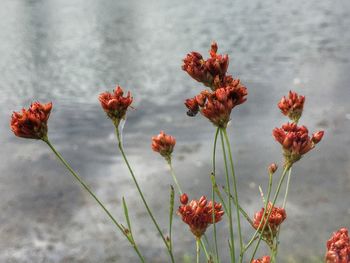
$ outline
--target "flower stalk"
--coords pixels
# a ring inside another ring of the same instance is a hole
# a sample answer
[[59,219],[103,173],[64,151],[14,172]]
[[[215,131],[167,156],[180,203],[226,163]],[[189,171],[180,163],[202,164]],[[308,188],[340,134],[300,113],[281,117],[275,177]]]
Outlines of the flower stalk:
[[118,127],[117,125],[115,129],[116,133],[118,142],[118,146],[124,160],[132,177],[132,178],[141,198],[146,209],[151,219],[162,239],[166,247],[170,257],[171,261],[174,263],[175,261],[171,247],[167,241],[158,224],[146,201],[143,193],[139,185],[132,169],[129,163],[125,153],[123,147]]
[[[231,203],[231,199],[232,198],[228,197],[228,212],[229,226],[230,242],[229,242],[231,247],[230,250],[231,262],[235,262],[235,244],[234,240],[233,223],[232,208]],[[222,129],[220,129],[220,133],[222,148],[223,155],[225,167],[226,182],[226,186],[228,190],[229,196],[231,195],[231,190],[229,174],[228,169],[227,159],[225,145],[224,140],[223,133]]]
[[[130,236],[121,225],[117,221],[109,211],[99,199],[93,192],[90,188],[82,179],[71,167],[65,160],[61,155],[50,142],[47,136],[45,136],[42,140],[47,144],[56,156],[61,162],[68,170],[71,174],[80,184],[95,200],[100,206],[116,226],[123,234],[128,240],[132,246],[139,258],[141,262],[145,262],[145,260],[133,238],[131,234]],[[130,224],[127,218],[128,224],[129,225]]]
[[[241,228],[240,215],[239,208],[238,203],[239,205],[238,195],[236,178],[234,168],[233,160],[231,151],[231,147],[229,139],[227,133],[226,129],[227,128],[223,129],[222,128],[225,139],[227,146],[229,157],[231,170],[233,185],[234,195],[236,202],[234,202],[236,209],[237,222],[238,232],[240,244],[240,255],[242,254],[243,245],[243,241]],[[242,258],[240,257],[240,262],[242,262]]]

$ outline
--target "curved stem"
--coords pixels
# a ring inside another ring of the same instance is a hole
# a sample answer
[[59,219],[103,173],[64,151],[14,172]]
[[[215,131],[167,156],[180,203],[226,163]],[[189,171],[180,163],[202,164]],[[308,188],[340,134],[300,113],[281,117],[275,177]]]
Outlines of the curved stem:
[[123,234],[128,240],[133,247],[139,258],[141,262],[145,262],[145,261],[136,244],[134,241],[132,236],[127,234],[124,229],[116,220],[109,211],[98,198],[92,191],[90,188],[82,179],[71,167],[65,160],[61,155],[55,148],[47,138],[46,137],[43,141],[48,145],[57,157],[68,170],[72,175],[81,185],[95,200],[100,206],[116,226]]
[[[215,219],[215,207],[214,209],[215,203],[215,193],[214,184],[212,184],[212,211],[213,211],[212,215],[213,227],[214,237],[215,251],[215,255],[217,263],[219,263],[220,262],[219,257],[217,239],[217,235]],[[215,179],[216,169],[216,149],[218,136],[219,132],[219,128],[217,128],[214,139],[213,153],[212,156],[212,167],[213,171],[212,175],[214,176]]]
[[119,149],[128,168],[133,180],[142,200],[147,211],[156,228],[162,239],[167,249],[172,262],[175,262],[171,247],[170,247],[163,234],[159,226],[150,209],[145,199],[142,191],[137,181],[133,171],[129,163],[124,151],[119,131],[119,130],[116,126],[116,133],[118,141],[118,145]]
[[225,145],[224,144],[223,132],[220,128],[220,133],[222,148],[225,166],[226,182],[227,187],[229,194],[228,201],[229,225],[230,237],[230,241],[232,248],[230,248],[230,250],[231,262],[235,263],[235,247],[234,242],[233,225],[232,214],[231,197],[230,199],[231,191],[230,182],[228,168],[226,153]]
[[[230,163],[232,175],[234,192],[235,201],[234,203],[236,208],[236,212],[237,220],[238,230],[240,245],[240,254],[242,253],[243,245],[243,241],[241,228],[240,217],[239,207],[238,204],[239,204],[237,187],[236,178],[234,170],[233,158],[232,157],[231,148],[229,140],[226,129],[223,129],[223,132],[225,139],[227,145]],[[240,262],[242,262],[242,258],[240,258]]]
[[[275,204],[281,188],[281,186],[284,180],[288,170],[290,169],[290,166],[286,166],[279,181],[275,194],[273,200],[272,204],[272,208]],[[268,220],[265,220],[264,224],[261,230],[258,241],[256,245],[250,261],[250,263],[253,259],[256,253],[262,238],[264,232],[267,225]],[[267,218],[269,218],[272,211],[272,209],[268,210]]]

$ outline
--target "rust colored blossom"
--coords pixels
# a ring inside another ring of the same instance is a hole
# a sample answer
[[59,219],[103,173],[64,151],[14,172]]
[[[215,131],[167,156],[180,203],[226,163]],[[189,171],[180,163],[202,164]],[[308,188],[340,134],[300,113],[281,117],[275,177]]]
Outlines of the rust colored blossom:
[[198,95],[193,98],[186,100],[185,105],[188,109],[187,115],[191,116],[195,116],[199,111],[215,125],[219,127],[226,127],[230,119],[231,112],[234,107],[243,103],[246,101],[247,90],[245,86],[242,85],[238,79],[235,80],[231,79],[228,86],[221,88],[215,89],[217,90],[211,92],[207,91],[203,91]]
[[256,259],[251,262],[252,263],[270,263],[270,256],[263,256],[262,258]]
[[[195,238],[200,238],[205,232],[208,226],[213,223],[213,205],[212,200],[208,202],[205,196],[203,196],[198,200],[193,200],[188,203],[188,197],[186,193],[180,196],[181,205],[178,210],[178,215],[180,215],[185,223],[189,225],[191,232],[197,237]],[[215,223],[220,221],[224,213],[222,209],[222,204],[214,202],[214,213]]]
[[99,100],[104,111],[107,113],[108,117],[112,119],[116,127],[118,126],[121,120],[121,119],[125,119],[126,113],[128,108],[131,104],[133,100],[129,91],[127,94],[127,96],[123,96],[124,92],[122,88],[118,85],[117,87],[112,93],[106,92],[100,94],[99,96]]
[[[263,231],[262,230],[266,221],[267,220],[263,235],[267,240],[272,241],[273,239],[276,235],[279,227],[286,218],[286,214],[285,209],[274,206],[272,208],[272,204],[270,201],[267,207],[267,211],[263,208],[258,212],[254,215],[253,225],[255,229],[259,229],[259,231]],[[267,218],[269,211],[270,213],[268,220]]]
[[346,228],[342,228],[337,231],[338,232],[333,233],[332,237],[327,241],[327,252],[325,258],[326,263],[349,263],[350,261],[350,239],[348,234],[348,230]]
[[273,131],[273,135],[276,141],[278,141],[282,146],[284,152],[285,162],[285,166],[291,166],[295,162],[299,160],[305,154],[315,147],[316,144],[320,142],[325,132],[320,131],[313,134],[311,138],[308,133],[308,129],[304,126],[299,126],[294,123],[288,123],[279,128],[275,128]]
[[33,102],[28,110],[24,109],[19,112],[15,112],[12,114],[10,126],[15,135],[19,137],[34,139],[47,139],[47,132],[48,128],[47,126],[47,122],[49,118],[52,107],[52,103],[42,104],[38,102]]
[[206,86],[214,90],[224,85],[226,80],[226,74],[228,67],[229,62],[229,58],[227,54],[223,55],[217,54],[218,47],[216,41],[211,44],[210,54],[210,58],[204,60],[201,54],[197,52],[192,52],[188,54],[183,61],[182,69],[188,73],[191,77],[197,81],[202,83]]
[[302,114],[305,100],[305,97],[297,94],[296,92],[289,91],[289,93],[288,98],[284,96],[280,101],[278,104],[278,106],[283,114],[287,116],[294,122],[298,122]]
[[170,135],[165,134],[162,130],[159,135],[152,137],[152,147],[153,151],[160,153],[167,161],[170,161],[171,159],[171,155],[173,151],[176,141],[174,137]]

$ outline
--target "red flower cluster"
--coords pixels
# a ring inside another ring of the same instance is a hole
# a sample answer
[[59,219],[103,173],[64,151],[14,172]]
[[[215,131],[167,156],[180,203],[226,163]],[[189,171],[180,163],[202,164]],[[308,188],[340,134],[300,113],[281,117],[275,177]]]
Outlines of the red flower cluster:
[[233,79],[232,75],[226,75],[228,66],[229,60],[227,55],[218,55],[217,53],[218,45],[214,42],[211,46],[210,55],[211,57],[206,60],[203,59],[202,55],[197,52],[190,53],[184,60],[184,64],[182,67],[186,72],[196,80],[211,88],[212,92],[207,91],[203,91],[198,95],[185,101],[185,104],[188,109],[187,115],[191,116],[195,116],[199,111],[215,125],[219,127],[226,127],[229,120],[232,109],[236,106],[246,101],[247,90],[245,86],[242,85],[238,79]]
[[46,139],[48,127],[47,126],[47,122],[49,118],[52,107],[52,103],[42,104],[38,102],[33,102],[28,110],[24,109],[20,112],[15,112],[12,114],[10,126],[15,135],[19,137],[35,139]]
[[112,92],[114,93],[105,92],[100,94],[99,99],[100,102],[103,109],[107,114],[109,118],[111,118],[116,126],[117,127],[118,126],[121,119],[124,119],[128,108],[131,104],[133,100],[133,99],[130,94],[130,92],[128,92],[126,97],[123,97],[123,90],[120,86],[116,86],[118,87]]
[[342,228],[337,231],[338,232],[333,233],[332,237],[327,241],[327,250],[328,250],[326,254],[325,259],[327,263],[349,263],[350,261],[350,239],[348,234],[348,230],[346,228]]
[[270,263],[270,256],[263,256],[262,258],[256,259],[251,262],[252,263]]
[[[267,223],[264,230],[264,237],[268,240],[272,240],[275,236],[277,234],[278,228],[282,222],[286,219],[286,214],[285,209],[272,206],[271,202],[270,201],[267,207],[267,211],[263,208],[258,212],[254,215],[254,218],[253,225],[255,229],[259,229],[259,231],[263,231],[262,230],[267,219],[267,221]],[[271,210],[270,216],[269,214],[268,220],[267,218],[268,214]]]
[[289,95],[287,99],[285,96],[279,101],[278,106],[283,114],[289,117],[292,121],[297,122],[300,118],[302,114],[305,100],[305,97],[297,94],[296,92],[289,91]]
[[[200,238],[205,232],[208,226],[213,223],[213,205],[212,200],[208,202],[205,196],[203,196],[198,200],[193,200],[188,203],[188,196],[184,193],[180,198],[181,205],[178,210],[178,214],[182,217],[182,219],[185,223],[189,225],[191,232],[197,237],[195,238]],[[222,204],[214,202],[214,211],[215,223],[220,221],[224,213],[222,210]]]
[[239,105],[246,101],[247,89],[242,85],[241,85],[239,80],[233,80],[232,78],[226,87],[219,88],[212,92],[207,91],[203,91],[198,95],[191,99],[187,99],[185,103],[186,107],[189,109],[187,113],[190,116],[195,116],[199,111],[215,125],[219,127],[226,127],[230,119],[230,115],[232,110],[235,106]]
[[285,165],[289,166],[300,159],[303,155],[313,149],[318,142],[320,142],[325,132],[320,131],[313,134],[311,139],[308,134],[308,129],[304,126],[298,126],[294,123],[288,123],[279,128],[275,128],[273,131],[273,135],[276,141],[278,141],[282,145],[284,153],[285,159]]
[[203,83],[205,86],[210,87],[213,91],[224,84],[229,61],[228,55],[220,55],[216,53],[218,48],[217,43],[213,42],[211,46],[210,53],[210,58],[204,60],[201,54],[197,52],[192,52],[185,57],[183,67],[181,68],[185,71],[193,78],[199,82]]
[[170,161],[174,146],[175,146],[176,142],[175,138],[173,136],[165,134],[162,130],[159,135],[152,137],[152,147],[153,151],[160,153],[167,161]]

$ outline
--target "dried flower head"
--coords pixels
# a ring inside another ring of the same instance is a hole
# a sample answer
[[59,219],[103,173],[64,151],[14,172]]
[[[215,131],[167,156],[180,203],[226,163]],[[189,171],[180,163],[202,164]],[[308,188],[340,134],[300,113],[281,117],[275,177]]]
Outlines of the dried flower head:
[[[258,212],[254,215],[253,225],[255,229],[259,229],[259,231],[263,231],[262,230],[267,219],[267,221],[263,235],[265,239],[271,241],[276,236],[278,229],[278,228],[286,218],[286,214],[285,209],[273,206],[271,202],[269,202],[266,212],[264,208],[263,208]],[[267,217],[269,212],[271,212],[270,213],[269,217]]]
[[270,256],[263,256],[262,258],[256,259],[251,262],[252,263],[270,263]]
[[333,233],[332,237],[327,241],[327,252],[325,258],[326,263],[349,263],[350,261],[350,239],[348,234],[348,230],[346,228],[342,228],[337,231],[338,232]]
[[171,159],[171,155],[173,151],[176,141],[174,137],[170,135],[165,134],[162,130],[159,135],[152,137],[152,147],[153,151],[160,153],[167,161],[170,161]]
[[112,93],[106,92],[100,94],[99,96],[99,100],[103,109],[107,114],[109,118],[111,118],[117,128],[119,124],[121,120],[121,119],[125,119],[126,113],[128,108],[131,104],[133,100],[133,99],[130,94],[130,92],[128,92],[126,97],[123,97],[123,93],[124,93],[123,89],[119,86],[117,86],[117,87]]
[[228,55],[223,55],[217,54],[218,47],[216,42],[213,42],[211,46],[210,52],[210,58],[204,60],[201,54],[197,52],[192,52],[188,54],[183,61],[182,69],[188,73],[192,78],[202,83],[206,86],[214,90],[222,86],[225,82],[225,78],[229,62]]
[[[205,196],[203,196],[198,200],[193,200],[188,203],[188,198],[186,194],[180,196],[181,205],[178,210],[178,215],[180,215],[185,223],[189,225],[191,232],[197,237],[195,238],[200,238],[205,232],[208,226],[213,223],[213,205],[212,200],[208,202]],[[224,213],[222,209],[222,204],[214,202],[214,213],[215,223],[220,221]]]
[[279,101],[278,106],[283,114],[287,116],[294,122],[298,122],[302,114],[305,100],[305,97],[297,94],[296,92],[289,91],[289,95],[287,99],[285,96]]
[[47,126],[47,122],[49,118],[52,107],[52,103],[42,104],[38,102],[33,102],[28,110],[24,109],[20,112],[15,112],[12,114],[10,126],[15,135],[19,137],[34,139],[47,139],[47,132],[48,128]]
[[295,162],[301,159],[301,157],[315,147],[316,144],[321,141],[324,133],[322,130],[313,134],[311,138],[308,134],[308,129],[304,126],[299,126],[295,123],[288,123],[279,128],[275,128],[273,131],[273,135],[276,141],[278,141],[282,146],[284,152],[285,162],[285,166],[291,166]]
[[207,118],[216,126],[221,127],[226,127],[230,119],[231,112],[234,107],[243,103],[246,101],[247,90],[245,86],[241,85],[239,80],[233,80],[232,78],[227,87],[219,88],[212,92],[207,91],[203,91],[198,95],[191,99],[186,99],[185,105],[188,109],[187,115],[191,116],[195,116],[199,111]]

